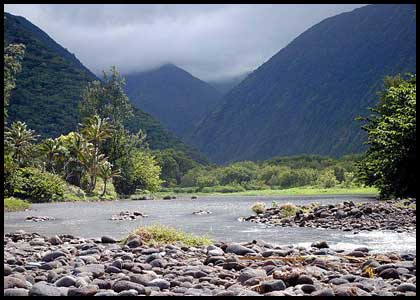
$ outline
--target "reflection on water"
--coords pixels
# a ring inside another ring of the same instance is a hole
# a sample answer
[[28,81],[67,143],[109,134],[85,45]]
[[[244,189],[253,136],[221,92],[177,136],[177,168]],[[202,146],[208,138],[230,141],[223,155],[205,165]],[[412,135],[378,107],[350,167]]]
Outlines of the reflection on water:
[[[356,234],[334,230],[293,227],[267,227],[263,225],[249,222],[239,222],[238,218],[251,215],[250,206],[257,201],[264,202],[269,208],[273,200],[279,203],[291,202],[298,204],[305,204],[316,201],[322,204],[332,204],[348,200],[356,202],[375,200],[362,196],[273,196],[267,197],[245,196],[208,196],[194,200],[187,198],[182,198],[171,200],[119,201],[97,203],[93,202],[42,204],[32,205],[33,210],[26,212],[5,213],[4,225],[5,233],[22,229],[29,232],[37,232],[49,235],[67,233],[85,237],[99,237],[103,235],[110,235],[118,238],[126,235],[134,229],[140,226],[158,223],[172,226],[185,231],[201,235],[206,234],[217,240],[242,242],[259,239],[276,244],[292,244],[309,245],[315,240],[326,240],[334,249],[353,249],[359,246],[365,246],[376,251],[382,251],[415,252],[415,234],[384,232],[369,232]],[[109,220],[111,216],[126,210],[139,210],[150,217],[129,221],[113,221]],[[55,220],[37,223],[25,221],[26,216],[41,215],[57,218]],[[192,215],[192,212],[200,209],[212,211],[211,215]]]

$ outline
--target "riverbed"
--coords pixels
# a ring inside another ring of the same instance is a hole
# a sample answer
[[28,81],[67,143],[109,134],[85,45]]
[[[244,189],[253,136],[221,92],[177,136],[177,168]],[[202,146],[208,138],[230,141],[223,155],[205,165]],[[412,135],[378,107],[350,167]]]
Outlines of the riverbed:
[[[268,227],[264,225],[239,221],[240,217],[248,216],[253,213],[249,208],[257,201],[266,203],[267,207],[271,206],[273,200],[280,204],[288,202],[299,204],[306,204],[317,201],[321,204],[333,204],[348,200],[355,202],[375,201],[375,198],[362,195],[351,195],[329,196],[320,196],[201,196],[196,199],[185,197],[169,200],[143,200],[139,201],[127,200],[100,202],[74,202],[39,204],[33,204],[30,211],[4,213],[4,232],[11,232],[22,229],[28,232],[36,232],[47,235],[62,234],[71,234],[88,238],[108,235],[118,238],[125,236],[134,229],[142,225],[159,224],[170,225],[182,230],[199,235],[207,235],[217,241],[240,242],[258,239],[280,245],[297,245],[308,246],[315,240],[325,240],[332,248],[347,250],[362,246],[366,246],[374,252],[394,251],[404,253],[408,252],[416,253],[416,233],[399,233],[384,231],[361,232],[357,234],[335,230],[295,227]],[[128,221],[110,221],[111,216],[123,211],[140,211],[149,217]],[[48,216],[56,219],[43,222],[34,222],[25,220],[27,216]],[[193,215],[192,213],[199,210],[206,210],[213,213],[207,215]]]

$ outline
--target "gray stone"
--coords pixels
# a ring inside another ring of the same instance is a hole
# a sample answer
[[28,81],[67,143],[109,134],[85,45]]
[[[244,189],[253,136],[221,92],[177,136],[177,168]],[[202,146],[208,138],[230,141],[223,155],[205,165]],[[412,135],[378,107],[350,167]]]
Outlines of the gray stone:
[[368,254],[366,252],[358,251],[355,250],[347,254],[347,256],[358,257],[364,257]]
[[182,275],[187,276],[191,276],[195,278],[199,278],[206,277],[208,274],[200,270],[189,270],[191,271],[187,271]]
[[335,295],[332,289],[328,288],[323,288],[323,289],[315,291],[310,294],[313,296],[322,296],[320,297],[329,296],[335,296]]
[[240,282],[243,284],[248,280],[255,277],[266,277],[267,275],[265,270],[260,268],[260,269],[249,268],[245,268],[240,271],[240,274],[238,280]]
[[208,245],[207,251],[207,255],[210,256],[222,256],[224,255],[224,251],[220,248],[213,245],[209,246]]
[[225,250],[226,253],[233,253],[239,255],[245,255],[249,253],[255,253],[255,250],[248,248],[236,243],[234,243],[229,245],[228,245],[226,249]]
[[11,288],[9,289],[4,289],[4,296],[28,296],[29,294],[29,290],[22,288]]
[[394,279],[398,279],[400,275],[399,274],[397,270],[393,268],[388,268],[380,272],[378,276],[383,278],[385,279],[389,279],[393,278]]
[[102,236],[101,238],[101,242],[104,243],[114,243],[118,242],[112,237],[108,236]]
[[62,240],[56,235],[51,237],[50,237],[48,241],[53,245],[57,245],[62,244]]
[[111,285],[112,286],[110,281],[99,279],[95,278],[97,279],[94,279],[92,283],[95,285],[96,285],[100,288],[98,289],[104,289],[106,290],[111,289]]
[[105,274],[104,265],[100,264],[91,264],[87,265],[76,268],[76,272],[77,271],[81,273],[85,272],[89,272],[92,273],[95,278],[99,277]]
[[149,263],[153,267],[163,268],[165,267],[167,263],[166,262],[164,259],[155,259]]
[[359,247],[355,249],[354,250],[354,251],[358,251],[366,253],[370,252],[368,251],[370,250],[366,247]]
[[121,269],[118,268],[114,266],[110,265],[111,266],[107,266],[105,269],[105,272],[108,273],[121,273]]
[[10,266],[6,264],[4,264],[4,276],[7,276],[11,274],[12,272],[12,270]]
[[309,294],[316,290],[315,286],[311,284],[304,284],[300,287],[301,289],[304,293]]
[[94,285],[88,285],[90,286],[86,286],[79,288],[70,288],[68,291],[68,296],[91,296],[95,295],[98,291],[98,287]]
[[130,275],[130,281],[136,283],[146,286],[153,280],[157,278],[157,276],[152,273],[147,273],[149,274],[136,274]]
[[329,248],[329,245],[325,242],[327,241],[318,241],[320,242],[315,242],[311,244],[311,247],[314,247],[319,249],[324,248]]
[[416,292],[416,285],[409,283],[404,283],[400,284],[397,288],[397,291],[402,292],[406,292],[410,291],[412,292]]
[[273,280],[271,281],[265,281],[260,284],[260,287],[263,293],[266,293],[276,291],[280,291],[286,289],[286,286],[283,280]]
[[131,248],[135,248],[141,246],[142,244],[141,240],[139,238],[136,238],[132,239],[127,242],[127,246]]
[[334,285],[338,285],[345,284],[349,283],[349,281],[343,278],[334,278],[330,280],[329,279],[329,283]]
[[75,278],[72,276],[66,276],[62,277],[56,281],[55,282],[55,286],[60,287],[67,287],[74,286],[76,282],[76,278]]
[[29,292],[29,296],[60,296],[61,294],[60,289],[54,286],[46,284],[45,282],[36,282],[32,287]]
[[312,278],[306,275],[303,274],[299,276],[297,280],[297,284],[306,284],[313,285],[313,283],[314,283]]
[[5,277],[4,278],[4,289],[13,288],[26,288],[28,287],[26,281],[15,277],[9,276]]
[[164,279],[156,278],[149,282],[149,286],[154,286],[158,287],[162,290],[165,289],[169,289],[171,285],[170,282]]
[[115,292],[119,292],[132,289],[136,290],[138,293],[143,294],[145,293],[145,289],[143,285],[133,282],[125,280],[118,280],[120,281],[116,281],[113,285],[112,288]]
[[95,294],[94,296],[118,296],[118,293],[115,292],[111,290],[106,290],[108,291],[101,291]]
[[59,257],[66,256],[66,254],[61,251],[54,251],[47,254],[42,257],[42,261],[47,262],[53,261],[54,260]]
[[129,289],[131,290],[125,290],[118,293],[118,296],[138,296],[139,292],[138,294],[137,290],[133,289]]

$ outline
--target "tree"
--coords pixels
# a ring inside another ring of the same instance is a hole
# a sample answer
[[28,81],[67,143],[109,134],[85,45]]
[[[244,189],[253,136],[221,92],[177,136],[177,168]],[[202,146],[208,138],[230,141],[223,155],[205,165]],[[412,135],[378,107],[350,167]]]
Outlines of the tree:
[[52,174],[57,174],[58,169],[56,165],[57,165],[58,162],[63,162],[65,157],[66,151],[67,150],[63,145],[62,140],[61,140],[57,138],[55,139],[49,138],[44,140],[41,144],[41,149],[44,154],[45,158],[45,169],[48,171],[54,173]]
[[6,128],[5,133],[5,142],[6,152],[10,153],[12,158],[20,168],[26,165],[31,155],[30,151],[32,144],[36,140],[38,136],[36,135],[34,130],[28,129],[26,123],[19,121],[12,123],[11,128]]
[[7,108],[11,94],[11,92],[15,87],[15,82],[16,76],[21,70],[21,65],[20,61],[24,57],[25,46],[22,44],[12,44],[4,48],[4,117],[7,118]]
[[154,157],[145,151],[135,151],[132,157],[132,159],[134,174],[133,174],[135,185],[137,189],[146,190],[150,192],[156,192],[159,188],[162,182],[159,177],[161,170],[160,166],[155,161]]
[[86,118],[95,115],[99,115],[100,118],[110,118],[110,123],[116,127],[120,127],[124,121],[133,116],[133,109],[128,98],[124,92],[123,87],[125,84],[125,79],[121,77],[115,67],[114,65],[110,70],[110,75],[105,71],[103,71],[103,82],[96,81],[89,83],[85,90],[83,91],[81,104],[79,108],[82,116]]
[[86,140],[92,144],[93,148],[91,149],[85,147],[82,157],[88,161],[86,161],[90,174],[90,180],[89,191],[93,191],[96,186],[96,178],[98,165],[100,161],[100,157],[105,156],[100,153],[100,144],[110,138],[111,138],[112,128],[108,121],[108,118],[100,118],[98,114],[93,116],[85,119],[81,132],[83,136]]
[[367,118],[357,118],[367,122],[361,127],[368,133],[368,139],[366,143],[370,146],[358,166],[358,176],[367,186],[376,186],[380,191],[380,197],[416,197],[416,92],[416,75],[410,75],[409,73],[405,79],[398,75],[394,77],[385,78],[384,83],[384,90],[379,94],[380,98],[376,107],[370,109],[373,113]]
[[104,183],[103,191],[100,197],[104,197],[106,193],[107,185],[108,180],[112,180],[115,177],[117,177],[121,175],[121,174],[120,170],[112,170],[113,165],[109,162],[106,160],[102,160],[99,164],[98,172],[98,176],[103,179]]

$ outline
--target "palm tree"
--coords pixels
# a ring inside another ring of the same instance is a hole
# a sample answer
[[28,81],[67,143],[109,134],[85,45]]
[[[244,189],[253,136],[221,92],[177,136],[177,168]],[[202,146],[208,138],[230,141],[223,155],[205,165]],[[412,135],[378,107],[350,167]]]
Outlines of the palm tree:
[[57,161],[63,161],[65,154],[67,149],[63,146],[63,142],[59,139],[55,138],[57,139],[48,138],[43,141],[41,145],[41,148],[46,157],[46,167],[47,171],[49,171],[55,174],[56,173],[55,166]]
[[26,123],[19,121],[12,123],[11,128],[6,128],[4,135],[5,137],[5,146],[12,156],[12,158],[20,167],[25,165],[26,160],[29,156],[29,152],[32,146],[32,142],[36,141],[38,135],[34,135],[35,131],[27,128]]
[[108,181],[109,180],[115,177],[119,177],[121,173],[120,170],[112,170],[113,165],[105,159],[99,163],[98,174],[98,176],[103,179],[104,183],[104,186],[102,194],[100,195],[101,199],[105,195]]
[[87,149],[83,153],[82,159],[89,170],[90,178],[91,178],[89,190],[92,191],[96,188],[96,178],[98,165],[100,161],[104,157],[102,153],[101,155],[99,149],[101,143],[111,137],[113,129],[107,118],[101,118],[97,115],[92,116],[94,117],[87,118],[83,124],[81,124],[82,128],[81,132],[83,136],[89,142],[93,145],[93,149]]

